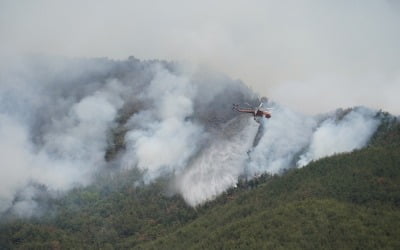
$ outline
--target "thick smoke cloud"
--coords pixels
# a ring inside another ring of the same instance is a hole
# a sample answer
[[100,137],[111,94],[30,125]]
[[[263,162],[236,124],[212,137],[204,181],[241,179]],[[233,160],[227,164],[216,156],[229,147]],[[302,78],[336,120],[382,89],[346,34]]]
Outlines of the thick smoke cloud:
[[277,107],[274,118],[263,124],[265,127],[265,132],[259,143],[253,150],[250,155],[249,171],[253,175],[267,172],[273,174],[279,173],[288,167],[294,165],[302,167],[315,160],[338,153],[347,152],[362,148],[368,141],[379,125],[379,121],[376,117],[376,112],[362,107],[358,107],[348,111],[339,110],[334,113],[322,116],[313,116],[315,117],[301,115],[282,107]]
[[[84,75],[75,71],[79,65],[71,65],[65,64],[64,60],[55,60],[43,61],[35,59],[25,65],[19,65],[14,70],[1,68],[4,73],[0,89],[1,111],[0,133],[2,139],[0,143],[1,173],[1,212],[14,205],[19,214],[33,210],[33,200],[35,192],[27,192],[28,188],[34,190],[32,184],[45,184],[51,190],[67,190],[78,184],[85,184],[89,183],[94,170],[104,164],[104,151],[107,146],[107,132],[114,122],[117,111],[123,103],[121,97],[123,88],[118,82],[102,79],[103,83],[96,82],[95,78],[85,84],[79,78],[103,69],[102,65],[91,64],[84,68],[89,71]],[[20,198],[14,199],[17,194]]]
[[139,129],[133,129],[128,133],[126,138],[129,149],[126,158],[132,158],[136,160],[132,166],[146,171],[147,177],[152,180],[161,175],[166,174],[183,169],[187,164],[188,160],[196,150],[196,142],[198,142],[202,132],[202,128],[189,120],[187,118],[193,115],[193,101],[195,94],[195,88],[187,76],[177,76],[173,74],[157,65],[154,77],[145,91],[142,95],[143,102],[147,102],[151,105],[150,110],[144,113],[147,117],[143,120],[142,111],[132,117],[130,124],[132,127],[139,126]]
[[303,150],[308,144],[313,133],[313,129],[316,125],[316,121],[312,117],[308,117],[294,112],[284,107],[276,106],[274,110],[273,117],[274,118],[267,121],[263,121],[262,126],[264,126],[264,133],[257,146],[253,150],[250,155],[252,160],[249,162],[248,170],[252,175],[265,173],[265,172],[274,174],[279,172],[290,165],[294,159],[294,156]]
[[84,2],[76,0],[64,1],[43,0],[27,1],[1,0],[0,5],[0,63],[8,63],[13,54],[40,54],[76,57],[100,57],[104,56],[121,59],[132,54],[144,59],[185,60],[210,66],[235,78],[241,79],[262,95],[266,95],[293,109],[312,114],[341,107],[364,105],[377,109],[381,108],[400,115],[400,103],[397,95],[400,91],[400,72],[398,63],[400,56],[400,28],[400,3],[395,0],[355,0],[319,1],[303,0],[197,1],[170,0],[136,1],[129,0],[109,1],[88,0]]
[[348,152],[363,147],[376,129],[379,123],[378,119],[374,119],[375,114],[373,111],[363,108],[358,108],[344,116],[341,120],[337,121],[337,118],[329,118],[322,122],[322,123],[314,132],[311,139],[308,150],[305,154],[301,155],[300,159],[297,163],[298,166],[303,166],[309,163],[310,161],[342,152]]
[[[0,212],[11,212],[21,216],[32,216],[42,209],[37,198],[43,190],[52,193],[69,190],[74,187],[91,184],[94,175],[102,171],[127,171],[137,167],[143,175],[143,183],[149,183],[165,176],[169,176],[174,188],[192,207],[214,198],[236,184],[240,178],[252,178],[262,173],[277,174],[290,167],[301,167],[313,160],[336,153],[350,151],[364,146],[379,124],[374,111],[364,108],[358,108],[317,116],[311,116],[300,114],[266,99],[264,105],[273,108],[273,116],[270,120],[261,119],[258,123],[247,114],[239,114],[231,109],[233,103],[248,103],[253,106],[259,105],[258,96],[242,83],[205,68],[161,61],[140,61],[132,57],[125,61],[114,61],[106,59],[75,59],[40,57],[30,57],[1,68],[0,104]],[[115,131],[126,131],[117,142]]]

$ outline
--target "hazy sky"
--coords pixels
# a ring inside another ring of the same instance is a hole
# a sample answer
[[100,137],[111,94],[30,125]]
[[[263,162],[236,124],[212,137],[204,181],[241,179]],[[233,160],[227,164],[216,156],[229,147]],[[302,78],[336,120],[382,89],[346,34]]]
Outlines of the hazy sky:
[[259,93],[298,110],[310,113],[327,111],[339,107],[362,105],[387,110],[400,115],[400,21],[400,2],[393,0],[311,1],[235,1],[231,0],[211,1],[160,1],[126,1],[120,0],[108,1],[90,0],[84,1],[30,0],[0,0],[0,55],[2,64],[18,54],[43,54],[76,57],[106,57],[124,59],[131,55],[143,59],[156,59],[181,60],[208,65],[217,70],[224,72],[233,78],[239,78]]

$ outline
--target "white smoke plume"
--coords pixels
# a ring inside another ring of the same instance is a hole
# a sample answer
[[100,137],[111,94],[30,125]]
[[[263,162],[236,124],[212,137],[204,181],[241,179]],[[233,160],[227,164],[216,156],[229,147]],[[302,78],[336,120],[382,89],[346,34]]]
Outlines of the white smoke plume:
[[[88,184],[94,172],[104,164],[104,152],[107,146],[107,134],[109,127],[113,125],[117,112],[123,103],[122,96],[125,91],[121,83],[115,80],[101,79],[102,83],[95,80],[86,82],[80,77],[87,77],[91,74],[97,74],[104,69],[101,61],[89,64],[64,61],[64,59],[52,59],[46,60],[40,58],[12,70],[1,69],[7,73],[1,82],[0,93],[1,106],[0,113],[0,135],[2,139],[0,143],[1,177],[0,213],[14,206],[18,214],[30,214],[35,204],[32,195],[36,193],[25,191],[32,188],[32,182],[46,185],[49,190],[67,190],[77,185]],[[17,193],[20,198],[15,200]],[[84,73],[84,69],[89,71]]]
[[[240,82],[201,67],[187,67],[180,64],[161,61],[140,61],[132,57],[124,61],[114,61],[106,59],[76,59],[37,57],[31,57],[0,68],[0,92],[0,213],[10,211],[21,216],[33,216],[41,207],[36,201],[41,188],[51,191],[66,191],[77,186],[90,184],[94,175],[100,171],[116,166],[122,172],[136,167],[143,173],[144,183],[152,182],[163,176],[170,176],[175,188],[190,206],[196,206],[214,198],[235,185],[241,177],[251,178],[264,173],[276,174],[287,168],[306,165],[310,161],[337,153],[350,151],[364,146],[380,123],[375,117],[376,112],[363,108],[317,116],[302,115],[272,102],[265,102],[265,106],[274,107],[272,119],[256,122],[247,114],[239,114],[231,109],[233,103],[249,103],[255,106],[259,105],[257,95]],[[117,129],[127,131],[120,142],[115,142],[113,132]],[[119,149],[112,154],[110,148]]]
[[[148,118],[144,120],[141,112],[133,116],[130,122],[132,127],[139,126],[139,129],[133,129],[127,134],[126,139],[129,149],[125,156],[129,165],[127,167],[136,167],[147,172],[147,177],[151,180],[163,174],[166,174],[183,169],[187,164],[188,159],[192,156],[196,149],[196,143],[201,135],[202,128],[186,118],[193,115],[193,100],[195,93],[195,88],[186,76],[177,76],[158,66],[156,69],[156,74],[146,90],[142,95],[143,101],[151,102],[150,110],[146,114]],[[133,157],[134,161],[129,160]]]
[[347,152],[363,147],[376,129],[379,124],[378,120],[373,117],[377,114],[376,113],[365,108],[358,108],[344,116],[342,120],[337,121],[335,118],[329,118],[322,123],[313,133],[309,147],[306,153],[300,156],[300,160],[296,164],[301,167],[304,166],[313,160],[332,155],[336,153]]
[[274,174],[279,173],[283,170],[294,165],[302,167],[314,160],[333,155],[337,153],[348,152],[358,149],[366,145],[368,141],[379,125],[379,121],[376,117],[376,112],[362,107],[355,108],[349,111],[344,111],[340,110],[324,117],[313,116],[306,116],[295,113],[286,108],[278,107],[277,108],[273,119],[263,123],[265,127],[265,132],[259,143],[254,149],[251,154],[251,159],[248,166],[251,175],[266,173]]
[[278,173],[283,169],[289,167],[294,159],[294,156],[303,150],[308,144],[313,133],[313,129],[316,125],[316,121],[312,117],[308,117],[294,112],[286,108],[278,106],[275,106],[273,114],[273,118],[263,122],[262,126],[264,126],[264,133],[258,144],[250,154],[251,160],[248,165],[248,170],[251,175],[265,173],[265,172],[273,174]]

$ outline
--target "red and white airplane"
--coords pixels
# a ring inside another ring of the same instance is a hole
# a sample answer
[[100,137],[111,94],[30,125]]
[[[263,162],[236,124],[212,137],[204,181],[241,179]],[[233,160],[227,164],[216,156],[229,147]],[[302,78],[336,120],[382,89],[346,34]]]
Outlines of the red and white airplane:
[[256,118],[257,117],[264,117],[268,119],[271,118],[271,112],[270,112],[266,110],[270,110],[269,108],[263,109],[262,108],[263,103],[262,103],[256,108],[240,108],[238,104],[233,104],[233,105],[232,109],[236,111],[244,113],[248,113],[253,114],[254,118],[255,120]]

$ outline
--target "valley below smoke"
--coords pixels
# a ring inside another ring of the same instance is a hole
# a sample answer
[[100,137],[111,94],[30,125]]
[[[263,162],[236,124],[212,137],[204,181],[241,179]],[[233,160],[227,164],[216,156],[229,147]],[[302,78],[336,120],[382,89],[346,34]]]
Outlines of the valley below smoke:
[[[137,168],[143,175],[142,183],[148,184],[164,176],[171,176],[173,191],[181,195],[188,204],[194,207],[212,199],[236,185],[241,178],[250,179],[263,174],[280,174],[286,169],[296,167],[300,168],[315,160],[338,153],[347,152],[365,147],[380,123],[377,111],[362,107],[334,111],[318,115],[304,115],[266,98],[260,97],[242,82],[203,67],[155,60],[141,61],[133,57],[126,60],[116,61],[103,58],[91,59],[75,59],[52,57],[28,57],[5,66],[0,69],[0,187],[0,213],[9,212],[22,216],[36,215],[40,207],[37,198],[43,188],[48,192],[57,195],[78,186],[90,185],[95,175],[103,171],[126,171]],[[234,103],[258,106],[261,99],[265,107],[272,108],[272,118],[255,121],[251,115],[237,113],[231,108]]]

